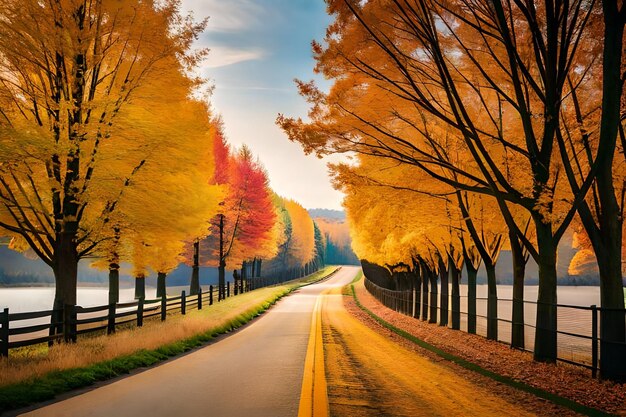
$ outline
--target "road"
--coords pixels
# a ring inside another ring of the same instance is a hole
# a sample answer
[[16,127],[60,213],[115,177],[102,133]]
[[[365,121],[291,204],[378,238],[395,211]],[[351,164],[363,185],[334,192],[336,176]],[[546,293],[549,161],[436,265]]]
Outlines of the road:
[[342,296],[337,289],[333,289],[323,298],[322,311],[323,333],[330,414],[336,417],[427,416],[528,416],[535,415],[526,409],[525,404],[512,401],[502,389],[494,390],[466,378],[444,361],[430,359],[406,348],[365,325],[346,310],[344,304],[346,297]]
[[358,269],[354,267],[345,267],[326,282],[305,287],[278,302],[275,306],[253,323],[230,336],[182,357],[118,381],[22,415],[51,417],[90,416],[116,417],[135,416],[165,417],[176,416],[247,416],[266,417],[297,416],[305,359],[310,333],[312,312],[318,296],[323,292],[334,287],[340,287],[350,282]]

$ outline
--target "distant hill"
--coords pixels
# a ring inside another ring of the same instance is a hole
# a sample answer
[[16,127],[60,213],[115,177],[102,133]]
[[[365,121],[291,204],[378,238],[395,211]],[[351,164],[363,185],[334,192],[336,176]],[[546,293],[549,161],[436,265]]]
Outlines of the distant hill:
[[339,220],[345,220],[346,216],[345,212],[340,210],[326,209],[317,208],[315,209],[309,209],[308,211],[310,216],[315,219],[316,218],[334,219]]
[[5,285],[9,285],[18,283],[31,284],[54,284],[54,277],[51,268],[41,260],[37,259],[29,259],[22,254],[14,251],[5,246],[0,246],[0,286]]

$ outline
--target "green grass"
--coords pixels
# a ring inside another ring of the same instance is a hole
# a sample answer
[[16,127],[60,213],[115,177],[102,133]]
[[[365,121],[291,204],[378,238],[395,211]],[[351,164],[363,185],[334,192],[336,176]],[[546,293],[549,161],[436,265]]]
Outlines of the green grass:
[[217,336],[231,331],[244,325],[267,310],[280,299],[302,286],[316,282],[323,278],[334,269],[327,267],[304,279],[293,283],[293,285],[243,314],[239,315],[222,325],[191,337],[150,350],[145,349],[137,351],[129,355],[120,356],[113,359],[78,368],[50,372],[40,377],[25,381],[0,387],[0,413],[9,410],[23,407],[52,399],[59,394],[91,385],[97,382],[114,378],[139,368],[151,366],[205,344]]
[[459,357],[451,354],[428,343],[405,331],[394,326],[381,318],[360,303],[353,284],[350,284],[351,294],[357,306],[366,313],[374,320],[387,329],[421,347],[434,353],[444,359],[454,363],[464,368],[475,372],[509,386],[547,400],[572,410],[578,413],[590,416],[611,416],[612,414],[580,404],[574,401],[532,386],[524,383],[488,370],[476,364]]
[[345,295],[350,296],[351,294],[351,289],[353,285],[354,284],[360,280],[363,276],[363,273],[360,269],[354,278],[349,284],[345,285],[342,289],[342,295]]

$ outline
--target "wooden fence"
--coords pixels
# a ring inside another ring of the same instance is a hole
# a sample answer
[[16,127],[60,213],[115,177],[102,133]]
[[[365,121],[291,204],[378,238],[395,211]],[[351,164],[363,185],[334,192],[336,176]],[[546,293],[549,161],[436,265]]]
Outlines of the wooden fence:
[[[145,300],[141,299],[129,302],[87,307],[67,305],[63,310],[51,310],[21,313],[11,313],[7,307],[0,314],[0,356],[8,356],[9,349],[44,343],[51,344],[63,338],[63,334],[58,330],[64,326],[69,326],[68,340],[75,341],[78,335],[96,332],[114,333],[119,326],[130,325],[142,326],[145,319],[159,316],[162,321],[166,320],[168,314],[180,313],[184,315],[190,309],[202,309],[204,304],[212,305],[217,298],[217,289],[210,285],[209,290],[197,295],[189,296],[184,291],[178,296]],[[19,325],[22,323],[33,320],[46,322],[33,324]],[[227,284],[229,296],[231,283]],[[64,318],[55,322],[53,318]]]
[[[183,290],[179,296],[150,299],[141,299],[129,302],[87,307],[68,305],[63,309],[32,312],[12,313],[6,308],[0,312],[0,356],[8,356],[10,349],[44,343],[51,345],[62,340],[66,334],[65,341],[76,341],[78,335],[96,332],[114,333],[119,326],[135,325],[139,327],[143,326],[144,318],[160,317],[161,321],[165,321],[168,314],[183,314],[192,309],[201,310],[204,305],[211,305],[219,300],[219,287],[211,285],[208,290],[196,295],[188,295]],[[280,278],[256,277],[255,278],[239,279],[232,283],[226,282],[226,298],[264,287],[285,284]],[[70,330],[64,333],[63,327]]]
[[[471,314],[468,310],[468,297],[460,294],[457,301],[448,293],[451,302],[447,303],[441,299],[441,293],[431,292],[425,298],[418,288],[403,290],[393,290],[381,287],[365,277],[365,286],[370,294],[387,307],[408,316],[455,329],[486,336],[487,322],[487,298],[476,297],[477,309]],[[606,343],[599,331],[599,317],[605,309],[595,306],[581,306],[557,304],[556,308],[558,320],[557,337],[557,360],[590,369],[594,378],[597,374],[600,359],[599,350],[600,340]],[[513,300],[498,298],[498,341],[510,344],[513,321],[509,319]],[[536,302],[524,301],[525,318],[523,323],[525,344],[524,350],[532,352],[534,345]],[[448,305],[459,307],[448,308]]]

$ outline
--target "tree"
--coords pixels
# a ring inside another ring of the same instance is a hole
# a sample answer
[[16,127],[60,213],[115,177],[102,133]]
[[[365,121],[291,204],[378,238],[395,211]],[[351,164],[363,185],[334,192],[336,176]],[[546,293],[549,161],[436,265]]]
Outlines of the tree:
[[[180,88],[175,83],[181,77],[168,78],[168,74],[180,74],[197,63],[202,54],[193,54],[190,49],[191,42],[204,26],[180,15],[178,1],[159,2],[158,6],[151,1],[133,2],[45,2],[29,1],[5,1],[0,7],[0,35],[3,40],[0,50],[0,108],[1,202],[0,225],[16,238],[24,240],[54,271],[56,283],[55,308],[76,304],[77,261],[92,253],[104,238],[103,233],[124,194],[131,191],[133,178],[151,158],[152,153],[162,137],[159,131],[171,120],[162,112],[158,123],[142,122],[152,103],[167,104],[164,88]],[[192,80],[186,79],[184,89]]]
[[[120,263],[124,261],[132,263],[131,248],[141,241],[144,261],[140,275],[144,276],[146,266],[157,272],[157,296],[165,295],[165,276],[179,264],[187,242],[206,233],[208,229],[208,219],[216,215],[223,194],[221,186],[208,183],[214,174],[213,129],[209,122],[209,113],[205,104],[191,100],[181,90],[176,110],[177,122],[164,127],[165,140],[161,141],[156,153],[133,178],[133,192],[128,194],[120,202],[109,223],[113,224],[112,236],[97,248],[93,255],[101,257],[96,266],[110,268],[110,275],[117,275]],[[110,302],[118,302],[117,277],[110,281]],[[171,110],[177,92],[170,90]],[[185,137],[185,142],[179,139]],[[139,289],[138,294],[144,293]]]
[[326,256],[327,240],[318,226],[317,222],[313,220],[314,226],[315,254],[315,258],[314,262],[316,270],[320,268],[325,266],[326,262]]
[[277,233],[274,227],[276,220],[276,213],[266,172],[259,161],[254,160],[251,151],[244,146],[235,155],[231,155],[221,132],[216,136],[217,144],[222,150],[216,151],[216,168],[214,180],[216,184],[226,185],[227,189],[225,197],[221,204],[220,212],[211,222],[210,235],[199,244],[204,254],[202,263],[217,266],[219,271],[219,288],[220,300],[226,297],[225,280],[225,269],[228,262],[238,264],[247,259],[251,259],[256,256],[268,257],[276,253],[275,244]]
[[626,22],[626,9],[623,4],[611,1],[601,1],[602,10],[597,13],[602,18],[591,22],[586,41],[596,49],[588,55],[585,72],[575,71],[568,75],[567,81],[570,88],[565,104],[572,110],[561,117],[561,130],[557,132],[557,141],[565,175],[572,190],[580,195],[585,195],[587,177],[595,175],[595,180],[586,199],[581,201],[578,213],[595,255],[599,270],[601,303],[603,309],[600,315],[601,338],[600,351],[601,358],[600,373],[602,377],[624,381],[626,377],[626,365],[621,359],[626,352],[626,316],[618,312],[624,309],[622,260],[624,195],[626,173],[623,156],[626,145],[623,122],[623,89],[624,81],[623,68],[624,26]]
[[[584,176],[583,184],[578,190],[563,186],[562,161],[555,155],[561,112],[569,110],[563,106],[567,76],[576,67],[586,73],[585,56],[594,52],[592,45],[581,41],[587,33],[587,22],[594,17],[595,6],[580,2],[567,6],[564,2],[517,3],[456,1],[447,3],[425,0],[414,2],[405,0],[356,2],[337,0],[328,3],[336,18],[327,35],[327,47],[314,43],[318,70],[336,82],[327,96],[308,83],[299,83],[301,93],[312,103],[311,124],[279,116],[278,122],[292,139],[301,142],[306,150],[322,153],[352,150],[412,165],[454,188],[494,196],[508,227],[538,263],[540,275],[535,353],[536,360],[556,361],[556,248],[593,180],[593,170]],[[511,205],[520,206],[531,216],[535,229],[535,243],[527,239],[511,210]]]
[[290,243],[288,257],[287,266],[291,268],[303,269],[305,265],[314,259],[315,255],[315,230],[314,223],[307,211],[298,203],[292,200],[285,200],[285,207],[290,217],[291,229]]

